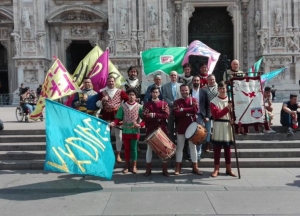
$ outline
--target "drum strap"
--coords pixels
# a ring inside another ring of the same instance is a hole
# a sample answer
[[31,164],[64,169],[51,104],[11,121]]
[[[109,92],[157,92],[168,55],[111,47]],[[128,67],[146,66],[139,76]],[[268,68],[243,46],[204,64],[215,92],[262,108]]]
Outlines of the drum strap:
[[218,122],[230,122],[230,120],[222,119],[216,119],[213,121]]

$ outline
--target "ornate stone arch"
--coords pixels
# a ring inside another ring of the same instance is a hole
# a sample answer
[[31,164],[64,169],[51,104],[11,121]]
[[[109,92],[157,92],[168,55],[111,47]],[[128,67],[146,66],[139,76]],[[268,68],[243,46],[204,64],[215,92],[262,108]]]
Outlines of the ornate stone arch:
[[94,8],[90,6],[82,5],[71,5],[67,6],[64,6],[54,11],[47,16],[46,19],[50,24],[60,24],[66,22],[79,23],[77,22],[87,21],[97,23],[106,23],[107,21],[107,15],[105,14],[101,11]]
[[0,7],[0,24],[11,24],[12,26],[13,22],[13,12],[6,9]]

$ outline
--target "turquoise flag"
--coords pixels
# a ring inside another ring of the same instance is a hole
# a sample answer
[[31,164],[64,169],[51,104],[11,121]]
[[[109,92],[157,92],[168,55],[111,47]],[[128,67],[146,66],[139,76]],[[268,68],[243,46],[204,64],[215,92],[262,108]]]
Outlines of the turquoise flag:
[[169,75],[171,71],[175,71],[180,74],[184,73],[183,72],[182,66],[181,64],[185,55],[187,48],[183,47],[172,47],[168,48],[152,48],[142,52],[141,56],[143,68],[146,75],[159,71],[163,72]]
[[261,76],[261,83],[263,83],[267,81],[269,81],[274,78],[285,70],[287,68],[279,68],[281,69],[274,70],[270,72],[266,73]]
[[44,166],[45,170],[95,176],[111,179],[113,172],[115,158],[110,139],[110,129],[108,123],[100,119],[68,107],[53,101],[46,99],[46,156]]
[[259,70],[261,63],[263,59],[263,57],[261,58],[256,62],[255,63],[252,67],[248,69],[248,76],[252,77],[257,76],[258,73],[256,73],[260,71]]

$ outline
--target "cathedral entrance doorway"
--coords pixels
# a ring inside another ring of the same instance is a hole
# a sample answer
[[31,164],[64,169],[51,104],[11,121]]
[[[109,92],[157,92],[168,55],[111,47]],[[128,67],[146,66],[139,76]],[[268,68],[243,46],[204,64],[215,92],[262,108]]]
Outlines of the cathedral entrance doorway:
[[66,66],[69,73],[72,74],[74,73],[77,67],[80,62],[93,48],[89,42],[90,41],[80,40],[75,40],[77,41],[72,41],[72,42],[66,51]]
[[[192,17],[190,19],[188,30],[188,40],[189,44],[195,40],[199,40],[218,52],[221,53],[219,60],[213,72],[216,77],[216,81],[221,81],[223,74],[224,70],[222,66],[222,56],[226,54],[228,59],[232,60],[234,52],[233,33],[234,35],[233,28],[232,17],[230,17],[225,7],[196,7]],[[207,62],[207,58],[203,57],[195,56],[190,56],[189,62],[191,63],[193,68],[192,70],[193,74],[199,74],[199,65],[203,62]]]
[[8,64],[7,51],[5,47],[0,44],[0,94],[7,94],[9,93],[8,76]]

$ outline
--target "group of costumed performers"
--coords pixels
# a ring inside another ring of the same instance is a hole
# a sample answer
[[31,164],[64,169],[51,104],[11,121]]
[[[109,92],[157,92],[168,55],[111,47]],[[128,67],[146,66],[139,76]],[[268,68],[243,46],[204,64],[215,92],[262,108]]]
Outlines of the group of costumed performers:
[[[121,156],[122,140],[124,144],[125,167],[122,173],[137,173],[137,165],[138,143],[140,136],[140,127],[146,127],[146,137],[159,127],[168,136],[170,136],[167,119],[170,117],[171,110],[175,119],[177,139],[176,160],[175,175],[181,174],[181,166],[183,154],[183,149],[186,139],[184,135],[187,128],[190,124],[197,121],[197,114],[199,114],[199,104],[198,100],[190,95],[190,76],[193,89],[193,78],[190,74],[191,70],[191,65],[184,65],[185,73],[183,79],[186,84],[177,83],[177,74],[174,70],[170,75],[171,80],[170,89],[168,91],[169,83],[161,86],[161,76],[158,75],[154,77],[154,84],[149,86],[150,98],[145,101],[143,106],[138,102],[141,102],[141,82],[137,80],[138,71],[136,67],[130,67],[128,71],[128,78],[125,86],[126,92],[115,87],[115,77],[109,76],[107,80],[107,87],[103,89],[98,93],[92,89],[91,79],[87,78],[84,79],[82,92],[76,94],[72,104],[77,109],[88,114],[95,115],[97,108],[101,108],[99,117],[109,123],[116,138],[116,158],[117,162],[122,162]],[[220,153],[222,146],[224,147],[226,163],[226,172],[228,175],[235,176],[231,169],[231,163],[230,146],[233,142],[233,137],[230,125],[231,119],[229,112],[231,105],[226,97],[226,87],[222,83],[218,88],[219,97],[211,98],[210,111],[215,120],[214,125],[215,132],[211,139],[214,146],[215,169],[211,176],[216,177],[219,171]],[[216,87],[214,75],[211,75],[213,82],[208,84],[208,69],[206,64],[202,64],[200,68],[200,73],[197,78],[200,88],[211,90]],[[202,173],[198,168],[197,151],[196,146],[190,140],[188,142],[192,164],[192,172],[198,175],[202,175]],[[179,92],[175,92],[181,97],[173,96],[172,106],[168,106],[168,101],[160,100],[162,93],[169,93],[174,95],[172,84],[172,74],[173,76],[173,81],[178,87]],[[148,144],[146,156],[146,169],[145,176],[151,175],[152,149]],[[167,161],[162,160],[162,172],[164,176],[169,176],[167,168]],[[130,166],[130,158],[132,162],[132,166]]]

